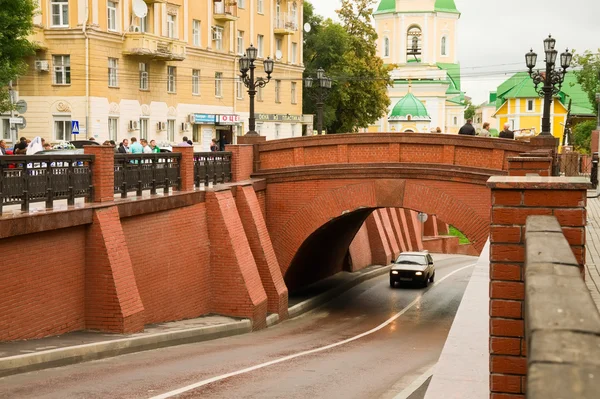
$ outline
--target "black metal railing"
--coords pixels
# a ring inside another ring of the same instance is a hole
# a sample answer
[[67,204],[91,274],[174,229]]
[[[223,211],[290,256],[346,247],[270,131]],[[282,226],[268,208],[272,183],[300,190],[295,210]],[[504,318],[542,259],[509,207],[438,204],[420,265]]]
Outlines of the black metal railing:
[[46,201],[46,208],[53,208],[53,201],[66,199],[68,205],[74,205],[75,198],[85,198],[91,200],[93,196],[92,175],[92,164],[94,160],[94,155],[83,154],[79,155],[36,155],[0,156],[0,214],[5,206],[20,204],[23,212],[28,212],[30,203]]
[[210,181],[211,181],[215,184],[231,182],[232,178],[232,170],[231,166],[232,154],[231,152],[203,152],[199,153],[194,153],[194,178],[195,186],[199,187],[203,184],[207,187]]
[[593,159],[593,155],[585,155],[574,152],[568,152],[555,155],[555,170],[554,175],[559,176],[570,176],[575,177],[579,176],[592,178],[594,164]]
[[145,190],[150,190],[151,194],[156,194],[158,189],[163,189],[166,195],[171,187],[179,189],[181,185],[180,168],[181,154],[177,153],[157,153],[155,154],[115,154],[114,169],[114,191],[116,194],[120,193],[122,198],[126,198],[129,192],[135,191],[137,196],[141,196]]

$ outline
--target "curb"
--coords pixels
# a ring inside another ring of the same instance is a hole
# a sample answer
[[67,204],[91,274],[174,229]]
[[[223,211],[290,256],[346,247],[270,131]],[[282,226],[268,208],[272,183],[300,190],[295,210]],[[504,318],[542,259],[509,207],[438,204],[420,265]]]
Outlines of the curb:
[[[236,322],[212,326],[194,328],[120,339],[116,340],[72,346],[33,353],[2,358],[0,358],[0,378],[11,375],[50,368],[57,367],[149,350],[228,337],[252,332],[252,323],[248,318]],[[387,273],[392,266],[388,265],[363,274],[341,285],[289,308],[289,319],[299,316],[325,304],[346,291],[363,282]],[[267,317],[267,328],[279,323],[279,315],[272,314]]]

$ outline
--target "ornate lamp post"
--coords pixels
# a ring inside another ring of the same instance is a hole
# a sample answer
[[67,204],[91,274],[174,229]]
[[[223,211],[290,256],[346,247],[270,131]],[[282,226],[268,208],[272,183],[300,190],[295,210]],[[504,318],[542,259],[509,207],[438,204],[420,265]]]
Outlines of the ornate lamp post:
[[[550,36],[544,40],[546,70],[544,74],[539,71],[534,71],[537,61],[537,54],[532,50],[525,55],[526,65],[529,70],[529,74],[534,82],[536,90],[540,96],[544,98],[544,106],[542,122],[542,131],[539,135],[548,136],[552,136],[550,119],[551,105],[554,96],[560,92],[567,70],[570,67],[573,56],[568,49],[560,55],[560,63],[561,69],[557,71],[556,64],[558,53],[555,49],[556,40]],[[539,87],[543,82],[543,87]]]
[[264,88],[270,80],[274,67],[274,61],[269,57],[263,61],[264,70],[267,75],[266,79],[262,77],[255,78],[255,64],[258,54],[258,49],[252,46],[246,49],[246,53],[239,61],[239,68],[242,81],[247,88],[250,99],[249,120],[249,130],[246,134],[246,136],[256,136],[260,135],[256,131],[255,106],[255,96],[257,92],[257,88]]
[[324,102],[329,94],[329,90],[332,86],[332,79],[325,75],[325,71],[321,67],[317,71],[316,79],[309,77],[305,80],[305,86],[308,90],[314,87],[317,89],[311,92],[316,101],[317,109],[317,130],[319,135],[323,134],[322,133],[323,127],[323,114]]

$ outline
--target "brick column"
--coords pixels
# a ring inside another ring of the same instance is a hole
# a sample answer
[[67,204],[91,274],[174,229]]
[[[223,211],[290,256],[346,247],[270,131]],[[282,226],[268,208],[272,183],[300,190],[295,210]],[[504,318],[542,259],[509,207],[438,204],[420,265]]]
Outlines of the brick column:
[[113,146],[93,146],[84,146],[84,153],[94,155],[95,159],[92,168],[92,184],[94,188],[94,202],[108,202],[114,200],[114,156],[115,154]]
[[194,191],[194,159],[193,157],[194,151],[193,147],[183,146],[173,146],[173,153],[181,153],[180,172],[181,184],[180,191]]
[[226,145],[226,151],[232,152],[232,182],[237,182],[247,180],[249,180],[253,171],[253,145]]
[[525,176],[528,174],[536,174],[540,176],[552,176],[552,157],[512,157],[508,158],[509,168],[509,176]]
[[525,226],[527,217],[531,215],[552,215],[556,216],[580,265],[583,265],[585,257],[585,235],[586,195],[589,182],[583,178],[539,177],[509,177],[495,176],[488,181],[488,185],[491,189],[492,201],[490,236],[490,358],[490,387],[491,399],[509,398],[525,398],[526,358],[523,311],[525,295],[524,278],[525,244]]

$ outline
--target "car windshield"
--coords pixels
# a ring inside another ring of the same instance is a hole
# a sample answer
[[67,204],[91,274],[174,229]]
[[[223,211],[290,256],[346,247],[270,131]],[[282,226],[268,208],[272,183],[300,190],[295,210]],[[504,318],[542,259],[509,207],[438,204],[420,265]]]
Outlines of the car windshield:
[[396,261],[397,264],[423,264],[421,265],[427,264],[426,258],[425,256],[415,255],[400,255],[398,259]]

